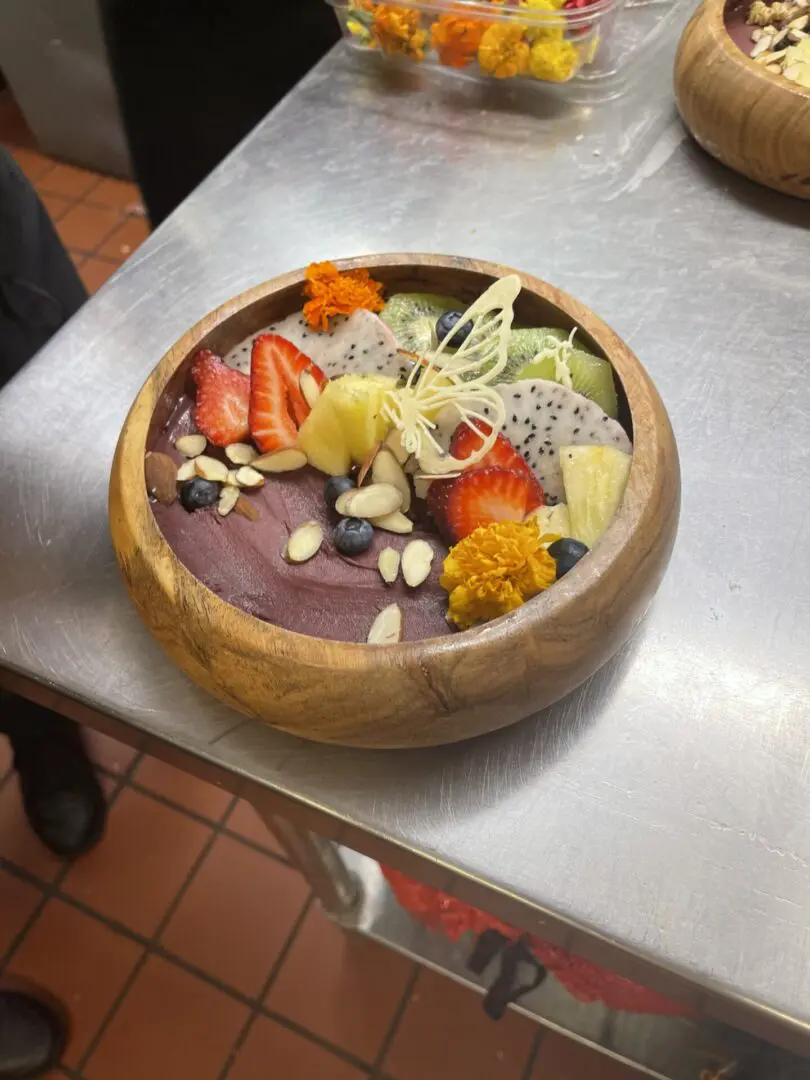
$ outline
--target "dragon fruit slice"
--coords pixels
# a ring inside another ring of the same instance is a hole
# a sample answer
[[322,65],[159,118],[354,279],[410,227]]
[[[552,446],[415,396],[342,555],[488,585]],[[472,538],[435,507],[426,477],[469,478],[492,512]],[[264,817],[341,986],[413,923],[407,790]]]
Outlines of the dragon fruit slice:
[[[541,379],[519,381],[513,384],[499,384],[494,387],[504,401],[506,416],[501,432],[520,452],[534,472],[543,488],[548,504],[554,504],[564,499],[563,481],[558,452],[561,446],[588,445],[611,445],[626,453],[632,453],[632,445],[624,429],[594,402],[580,394],[557,383]],[[454,410],[443,410],[437,418],[434,436],[443,447],[448,447],[458,421],[458,413]],[[483,416],[488,417],[488,405],[482,409]]]
[[348,317],[335,319],[331,332],[325,333],[311,330],[301,313],[297,312],[282,320],[256,332],[253,336],[233,348],[225,357],[225,363],[248,373],[253,341],[262,333],[275,333],[291,342],[307,356],[331,379],[346,374],[367,374],[406,377],[411,367],[406,357],[397,351],[399,347],[393,332],[377,315],[361,308]]

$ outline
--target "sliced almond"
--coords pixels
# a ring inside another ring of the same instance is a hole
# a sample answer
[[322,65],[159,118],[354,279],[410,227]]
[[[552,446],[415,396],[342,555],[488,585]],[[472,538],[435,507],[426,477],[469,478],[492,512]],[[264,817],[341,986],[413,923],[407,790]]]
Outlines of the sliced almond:
[[252,468],[265,473],[282,473],[297,470],[307,465],[307,457],[302,451],[296,448],[288,448],[263,455],[255,459],[250,463]]
[[226,516],[235,508],[240,496],[238,488],[231,486],[225,486],[220,493],[218,504],[218,513],[222,516]]
[[810,21],[810,16],[803,14],[794,19],[788,23],[788,30],[794,30],[801,31],[805,29]]
[[782,70],[782,75],[790,81],[796,81],[800,74],[802,65],[799,63],[792,63]]
[[765,53],[770,47],[773,40],[773,34],[763,33],[750,52],[749,56],[754,59]]
[[786,27],[778,32],[773,39],[772,44],[772,48],[773,48],[780,43],[785,39],[788,33],[788,28]]
[[144,466],[147,491],[159,502],[164,505],[170,505],[177,499],[177,467],[173,459],[168,455],[163,453],[150,451],[146,453]]
[[179,438],[175,442],[175,448],[184,456],[189,459],[195,458],[204,452],[207,444],[207,440],[205,436],[201,434],[190,434]]
[[234,443],[225,447],[225,454],[229,461],[239,466],[249,465],[259,456],[257,451],[250,445],[246,443]]
[[788,33],[788,41],[794,44],[796,44],[809,36],[807,32],[800,30],[790,30]]
[[781,67],[777,64],[766,64],[765,70],[773,74],[777,75],[781,74]]
[[402,501],[402,493],[393,485],[382,483],[373,483],[367,487],[352,489],[340,495],[336,501],[335,507],[338,514],[345,517],[375,518],[392,513],[400,508]]
[[224,463],[216,459],[204,455],[200,455],[194,459],[196,473],[205,479],[217,482],[225,483],[227,479],[229,470]]
[[188,460],[181,465],[177,470],[176,479],[177,483],[183,483],[193,478],[196,474],[196,465],[194,460]]
[[250,466],[243,466],[236,471],[236,482],[240,487],[249,488],[255,488],[263,486],[266,481],[264,476],[254,468]]
[[411,505],[411,488],[407,475],[391,450],[386,447],[382,447],[374,459],[372,466],[372,479],[374,483],[384,483],[389,484],[398,489],[402,495],[401,511],[406,514]]
[[374,518],[369,519],[373,527],[381,530],[399,534],[408,534],[412,532],[414,527],[413,521],[399,511],[394,512]]
[[413,480],[414,493],[417,498],[424,500],[427,498],[428,493],[432,480],[428,478],[419,476],[415,476]]
[[372,449],[362,463],[357,474],[356,485],[358,488],[362,486],[375,460],[383,445],[380,441]]
[[396,644],[401,640],[402,630],[402,612],[398,605],[394,603],[381,610],[373,622],[367,638],[367,643],[372,644],[387,645]]
[[384,581],[388,584],[393,584],[396,580],[399,572],[400,562],[400,553],[394,548],[386,547],[380,553],[378,560],[378,569]]
[[238,487],[239,485],[237,477],[238,470],[234,469],[228,471],[227,478],[225,482],[231,486]]
[[407,585],[414,588],[422,584],[429,576],[434,555],[434,550],[428,542],[420,539],[411,541],[403,551],[401,563],[403,577]]
[[316,380],[309,370],[304,370],[301,375],[299,381],[301,392],[309,408],[312,409],[321,393],[321,389]]
[[261,514],[259,510],[251,500],[244,495],[240,493],[234,506],[234,512],[252,521],[260,520]]
[[323,531],[321,525],[315,521],[309,521],[295,529],[288,539],[285,555],[286,560],[293,563],[302,563],[312,558],[319,550],[323,541]]

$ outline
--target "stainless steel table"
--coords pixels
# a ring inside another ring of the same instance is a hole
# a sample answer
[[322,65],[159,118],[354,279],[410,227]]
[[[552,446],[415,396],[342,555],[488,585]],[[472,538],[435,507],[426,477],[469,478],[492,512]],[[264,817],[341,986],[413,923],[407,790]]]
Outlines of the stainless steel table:
[[[808,207],[755,187],[710,161],[686,138],[674,112],[669,79],[676,28],[667,46],[621,97],[605,105],[568,105],[540,96],[523,112],[507,91],[486,102],[470,84],[404,76],[383,79],[339,51],[326,58],[122,269],[0,397],[0,658],[7,682],[99,727],[122,721],[118,734],[249,797],[263,812],[296,822],[279,828],[294,845],[302,827],[403,869],[617,970],[697,1004],[713,1017],[803,1052],[810,1023],[810,597],[807,475],[810,462]],[[642,631],[613,664],[557,708],[489,738],[425,753],[360,753],[302,743],[229,711],[191,685],[148,638],[119,582],[106,529],[107,478],[115,441],[131,400],[163,351],[199,316],[249,285],[318,258],[406,250],[452,252],[512,264],[570,290],[607,319],[645,362],[669,407],[683,457],[684,503],[679,539],[668,575]],[[428,957],[432,945],[395,927],[373,864],[351,856],[369,891],[353,925]],[[332,898],[335,909],[352,900],[348,877]],[[656,1075],[676,1074],[651,1059],[645,1062]],[[336,854],[316,844],[303,859]]]

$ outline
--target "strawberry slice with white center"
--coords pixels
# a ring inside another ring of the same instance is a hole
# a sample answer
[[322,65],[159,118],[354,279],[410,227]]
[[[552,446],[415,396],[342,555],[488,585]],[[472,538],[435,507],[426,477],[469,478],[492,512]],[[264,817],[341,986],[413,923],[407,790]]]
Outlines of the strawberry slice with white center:
[[465,472],[455,480],[448,496],[444,513],[448,532],[456,542],[467,536],[477,528],[495,522],[511,521],[522,522],[527,513],[542,504],[542,499],[538,498],[536,480],[526,472],[494,466]]
[[250,383],[246,375],[226,365],[210,350],[200,349],[192,362],[192,377],[196,386],[196,400],[193,416],[196,427],[214,446],[226,446],[234,442],[241,442],[249,437],[248,412],[249,405]]
[[249,421],[251,437],[264,454],[296,445],[298,428],[311,411],[301,390],[300,375],[307,370],[320,388],[327,380],[322,370],[292,344],[278,335],[260,335],[254,342],[251,357]]

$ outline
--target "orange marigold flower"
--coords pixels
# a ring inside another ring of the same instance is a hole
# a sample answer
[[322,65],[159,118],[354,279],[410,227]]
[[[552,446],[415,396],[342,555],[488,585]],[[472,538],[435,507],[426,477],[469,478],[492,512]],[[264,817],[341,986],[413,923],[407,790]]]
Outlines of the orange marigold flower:
[[498,23],[490,26],[483,35],[478,51],[478,59],[481,69],[497,78],[509,78],[524,74],[528,68],[529,46],[523,39],[527,27],[508,23]]
[[330,262],[312,263],[307,269],[303,293],[310,298],[304,306],[303,313],[310,327],[323,331],[329,331],[329,320],[336,315],[349,315],[361,308],[376,312],[382,311],[384,304],[381,294],[384,286],[370,277],[369,270],[363,269],[341,272]]
[[482,20],[448,14],[440,17],[431,25],[431,40],[442,64],[454,68],[462,68],[468,65],[475,57],[484,34],[490,24]]
[[371,32],[374,42],[390,55],[401,55],[420,61],[424,59],[424,50],[428,35],[421,27],[421,12],[388,4],[377,4],[374,9],[374,16]]
[[557,539],[556,535],[541,535],[535,522],[498,522],[479,527],[452,548],[445,559],[440,583],[449,595],[448,618],[462,629],[493,619],[518,608],[527,600],[548,587],[556,581],[556,563],[546,549],[547,544]]

